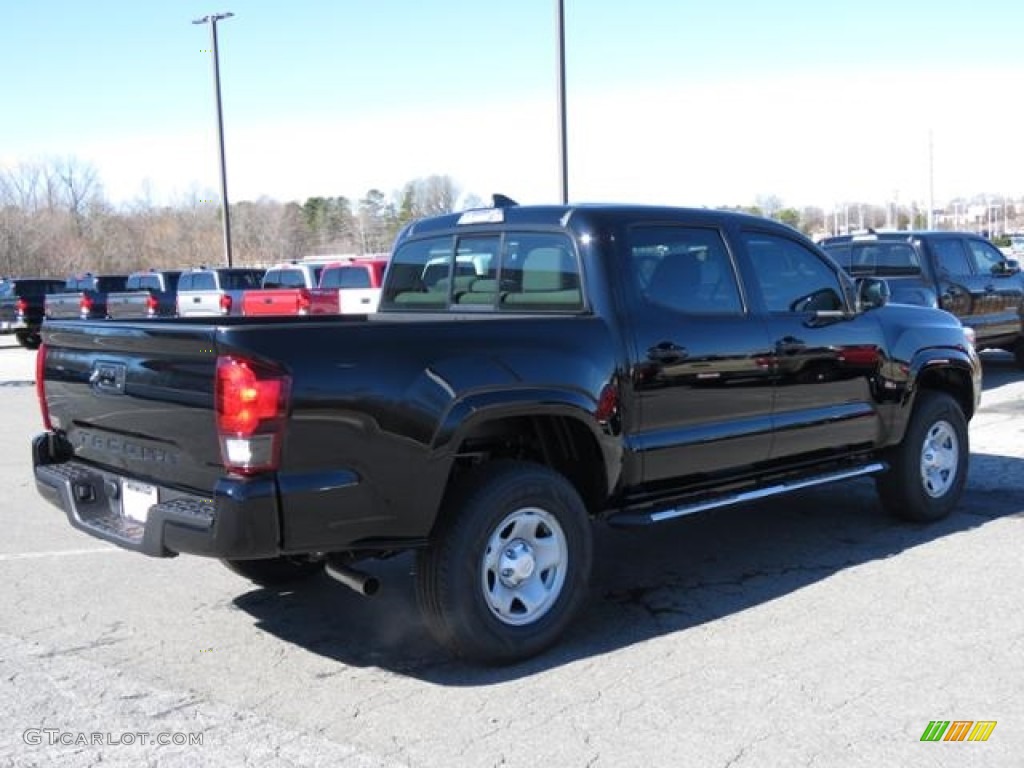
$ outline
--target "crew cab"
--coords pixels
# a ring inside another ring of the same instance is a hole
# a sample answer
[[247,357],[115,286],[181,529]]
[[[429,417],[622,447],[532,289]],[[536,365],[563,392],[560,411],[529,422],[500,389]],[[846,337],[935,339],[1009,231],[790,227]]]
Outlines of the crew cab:
[[265,270],[258,268],[228,267],[214,268],[203,266],[196,268],[184,270],[179,279],[177,295],[177,314],[183,317],[240,315],[242,306],[241,298],[245,291],[259,289]]
[[63,290],[64,281],[59,279],[39,278],[0,278],[0,334],[14,334],[19,344],[28,349],[36,349],[41,341],[38,333],[44,317],[44,303],[46,294]]
[[327,304],[314,307],[313,290],[318,284],[324,264],[293,261],[270,267],[265,273],[259,289],[246,291],[242,293],[242,314],[248,316],[300,315],[315,314],[332,314],[331,298],[322,299]]
[[36,384],[45,428],[31,444],[36,487],[79,531],[156,558],[184,553],[219,558],[235,572],[267,587],[297,581],[322,570],[367,595],[376,591],[378,579],[359,562],[415,550],[415,590],[428,630],[455,653],[485,663],[506,663],[536,654],[556,641],[585,603],[594,556],[593,523],[622,527],[661,525],[680,517],[862,477],[875,478],[883,507],[902,518],[926,523],[949,516],[961,496],[969,467],[968,423],[979,404],[982,369],[969,335],[957,319],[938,309],[887,303],[887,283],[872,277],[853,280],[807,238],[777,222],[734,212],[620,205],[504,206],[414,221],[396,238],[377,313],[335,316],[187,318],[94,325],[70,320],[45,324]]
[[83,274],[71,276],[66,280],[63,291],[46,295],[44,302],[44,318],[49,319],[76,318],[88,320],[93,319],[103,319],[107,317],[107,300],[110,293],[124,290],[129,276],[120,274],[94,275],[88,272]]
[[174,316],[177,310],[176,297],[180,270],[160,270],[150,269],[129,274],[124,290],[109,293],[107,303],[107,316],[112,319],[147,318]]
[[873,276],[883,278],[889,283],[893,301],[939,307],[955,315],[974,332],[978,349],[1002,349],[1012,352],[1019,366],[1024,369],[1024,277],[1021,273],[1019,260],[1007,258],[995,245],[981,235],[965,232],[927,230],[923,231],[874,231],[827,238],[821,241],[821,246],[853,276]]

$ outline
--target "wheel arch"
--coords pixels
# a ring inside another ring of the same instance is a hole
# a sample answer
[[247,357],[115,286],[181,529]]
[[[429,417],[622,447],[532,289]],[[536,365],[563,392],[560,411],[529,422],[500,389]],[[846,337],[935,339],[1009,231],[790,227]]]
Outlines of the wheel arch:
[[543,405],[509,403],[471,412],[470,416],[456,429],[452,430],[448,445],[452,458],[445,486],[445,496],[458,485],[460,476],[487,462],[503,459],[513,459],[531,461],[548,467],[564,476],[577,491],[591,517],[603,508],[605,500],[619,479],[614,459],[618,443],[605,434],[592,412],[588,412],[579,401],[554,403],[549,400]]

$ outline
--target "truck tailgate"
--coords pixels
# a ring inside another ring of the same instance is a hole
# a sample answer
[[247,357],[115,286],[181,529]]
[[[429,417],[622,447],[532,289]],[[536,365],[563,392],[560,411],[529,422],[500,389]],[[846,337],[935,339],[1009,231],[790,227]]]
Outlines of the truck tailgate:
[[[302,304],[303,289],[261,289],[260,290],[248,291],[243,294],[243,314],[247,316],[262,316],[299,315]],[[305,292],[307,300],[308,307],[308,292]]]
[[81,307],[82,293],[78,292],[60,293],[47,295],[45,301],[45,315],[49,318],[78,318],[81,313]]
[[156,334],[140,324],[64,322],[43,335],[49,341],[44,364],[44,392],[53,426],[65,432],[76,459],[141,480],[184,489],[209,490],[222,472],[214,409],[216,354],[214,348],[215,329],[210,325],[162,326]]
[[113,319],[132,319],[145,318],[150,315],[148,302],[151,294],[147,291],[137,291],[133,292],[113,293],[108,296],[107,305],[107,315]]

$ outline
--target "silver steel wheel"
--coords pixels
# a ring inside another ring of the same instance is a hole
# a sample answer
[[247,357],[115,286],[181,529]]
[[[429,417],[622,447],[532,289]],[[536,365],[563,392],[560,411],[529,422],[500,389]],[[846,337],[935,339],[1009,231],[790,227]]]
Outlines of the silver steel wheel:
[[956,431],[949,422],[942,420],[934,423],[929,429],[922,446],[920,466],[921,481],[926,494],[933,498],[941,498],[952,488],[957,477],[959,461],[959,446]]
[[559,597],[566,579],[569,553],[565,534],[554,516],[540,508],[529,507],[513,511],[495,528],[489,539],[482,561],[481,584],[486,602],[494,616],[507,625],[518,626],[531,624],[546,614]]

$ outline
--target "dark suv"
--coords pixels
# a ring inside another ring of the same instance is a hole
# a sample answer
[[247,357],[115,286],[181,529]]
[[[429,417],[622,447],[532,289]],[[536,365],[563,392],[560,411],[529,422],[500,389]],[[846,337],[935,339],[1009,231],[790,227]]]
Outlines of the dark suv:
[[0,280],[0,334],[15,334],[18,343],[28,349],[36,349],[40,342],[39,331],[44,315],[44,303],[46,294],[63,291],[65,280],[45,278],[10,278]]
[[939,307],[957,316],[963,324],[974,331],[978,349],[1003,349],[1013,353],[1019,366],[1024,368],[1024,282],[1018,260],[1009,258],[984,237],[973,232],[925,231],[882,231],[825,238],[820,244],[836,261],[854,277],[869,276],[885,278],[889,284],[894,302]]

